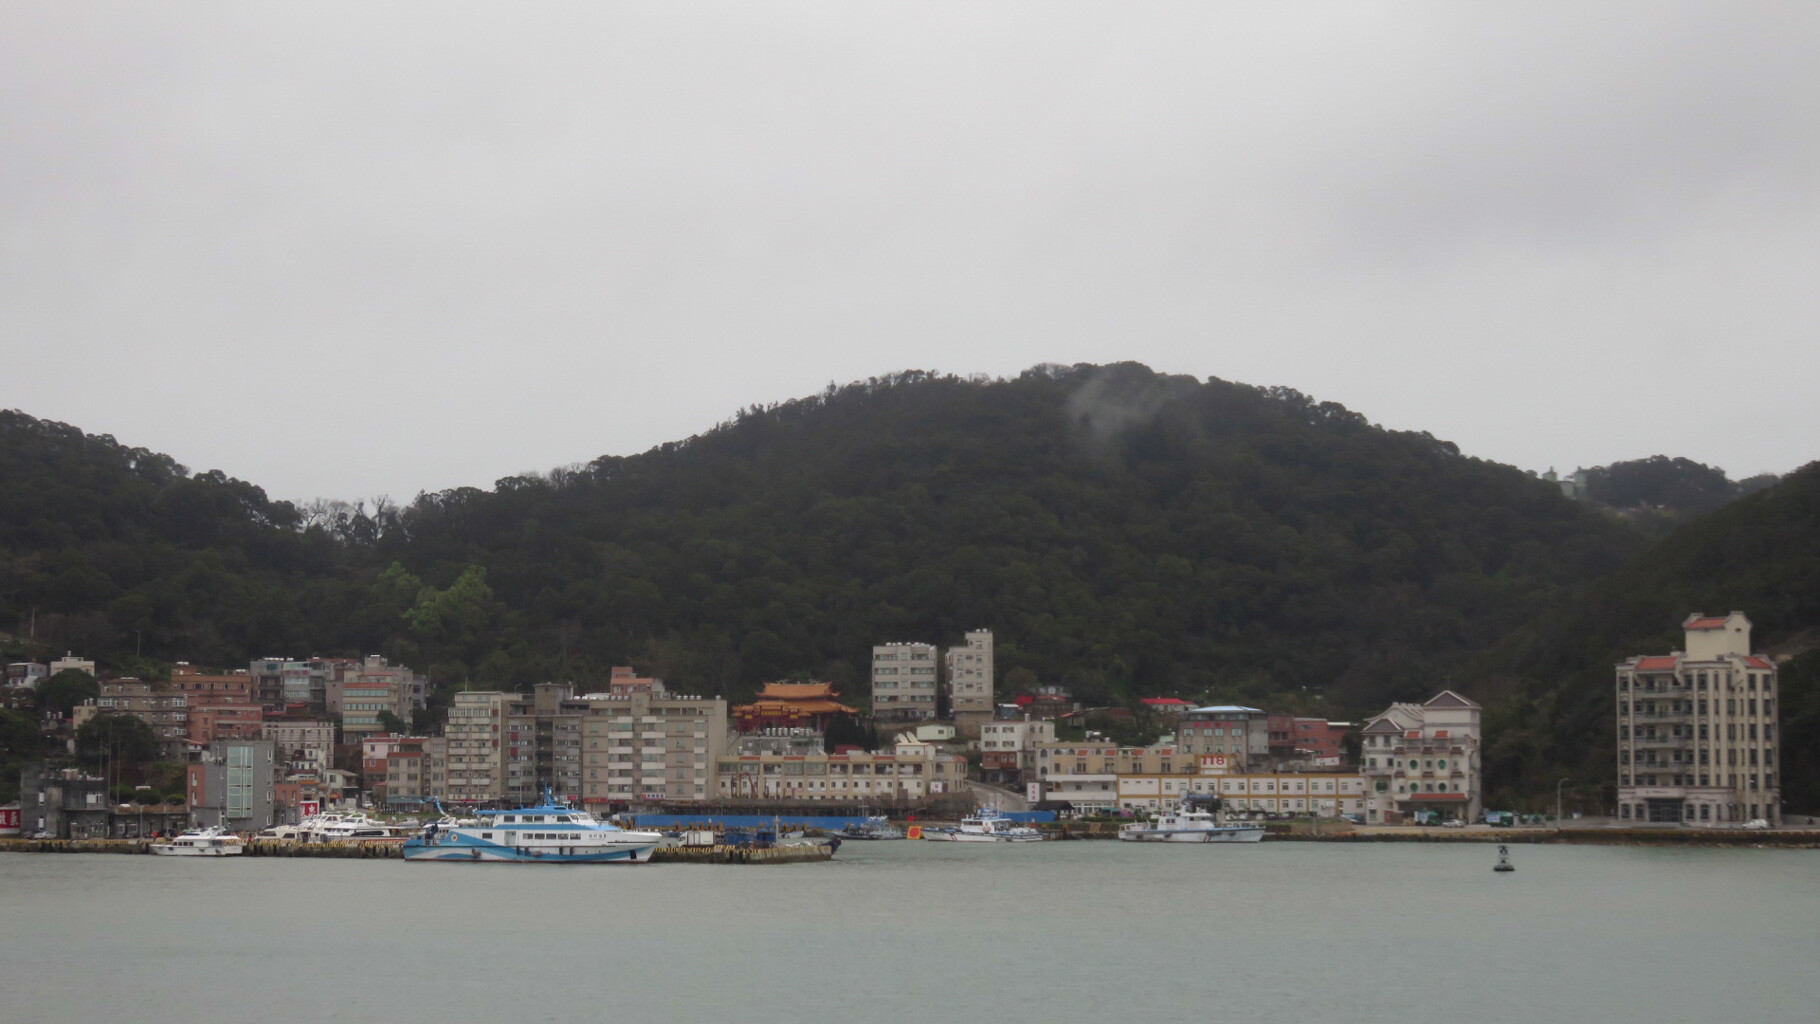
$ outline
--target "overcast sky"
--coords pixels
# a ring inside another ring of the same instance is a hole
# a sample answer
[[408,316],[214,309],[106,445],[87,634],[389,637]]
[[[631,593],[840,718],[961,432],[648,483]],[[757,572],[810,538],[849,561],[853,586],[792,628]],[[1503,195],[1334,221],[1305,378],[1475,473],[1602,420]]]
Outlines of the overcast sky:
[[8,4],[0,24],[0,403],[251,480],[278,498],[409,496],[654,446],[705,430],[739,409],[906,368],[1011,376],[1036,363],[1139,361],[1169,372],[1295,388],[1394,428],[1427,430],[1474,455],[1541,471],[1669,453],[1721,466],[1736,477],[1795,468],[1820,454],[1820,3],[980,3],[945,4]]

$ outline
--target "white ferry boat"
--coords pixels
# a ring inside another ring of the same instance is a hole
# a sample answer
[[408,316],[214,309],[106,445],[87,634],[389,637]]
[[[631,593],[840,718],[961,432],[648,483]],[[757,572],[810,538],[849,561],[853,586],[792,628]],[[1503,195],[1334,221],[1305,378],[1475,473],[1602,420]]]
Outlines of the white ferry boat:
[[1262,840],[1266,832],[1262,825],[1224,823],[1219,816],[1220,798],[1211,794],[1187,794],[1178,810],[1157,815],[1147,822],[1129,825],[1119,829],[1118,840],[1136,842],[1207,843],[1254,843]]
[[967,842],[1034,842],[1043,840],[1042,832],[1028,826],[1019,825],[993,809],[981,809],[971,816],[962,819],[957,828],[927,828],[923,830],[924,840]]
[[415,861],[508,861],[534,863],[641,863],[647,861],[664,837],[656,832],[630,831],[592,817],[588,812],[559,804],[546,792],[543,805],[512,810],[479,811],[477,823],[448,826],[436,822],[403,843],[403,859]]
[[214,857],[244,854],[244,846],[241,839],[232,833],[217,827],[189,830],[169,840],[149,844],[150,851],[156,855]]

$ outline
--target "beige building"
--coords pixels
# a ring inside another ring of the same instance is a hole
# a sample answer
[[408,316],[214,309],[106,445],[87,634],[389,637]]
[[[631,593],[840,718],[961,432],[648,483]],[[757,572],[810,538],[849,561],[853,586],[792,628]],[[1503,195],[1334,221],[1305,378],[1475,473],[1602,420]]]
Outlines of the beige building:
[[944,659],[951,713],[961,736],[969,740],[980,738],[982,726],[992,720],[994,713],[994,671],[993,636],[990,630],[983,629],[966,632],[964,645],[947,649]]
[[1260,709],[1235,705],[1216,705],[1183,710],[1178,717],[1176,740],[1184,752],[1197,756],[1204,754],[1241,757],[1246,764],[1262,763],[1266,758],[1269,750],[1268,712]]
[[1017,784],[1034,777],[1037,770],[1036,752],[1040,745],[1054,742],[1054,724],[1052,720],[1018,720],[991,721],[982,725],[980,735],[981,769],[983,781],[1005,784]]
[[1038,782],[1033,796],[1042,801],[1066,801],[1077,814],[1114,813],[1120,806],[1121,779],[1126,776],[1187,776],[1196,770],[1195,758],[1174,745],[1143,747],[1124,747],[1104,742],[1049,741],[1036,744],[1036,771]]
[[262,721],[262,737],[273,742],[276,757],[283,773],[302,772],[319,773],[332,766],[336,727],[332,721],[300,718],[275,718]]
[[813,753],[801,756],[765,754],[722,758],[718,766],[719,797],[724,800],[790,800],[856,803],[875,806],[921,805],[931,799],[961,791],[966,775],[966,760],[963,756],[941,754],[933,744],[899,743],[890,753],[858,751],[844,754]]
[[654,685],[586,695],[575,702],[583,706],[581,760],[583,801],[590,807],[691,803],[711,800],[718,795],[716,772],[729,743],[728,705],[725,700],[667,693],[658,679]]
[[505,798],[505,777],[501,746],[508,705],[520,695],[496,691],[468,691],[455,694],[444,732],[447,749],[447,800],[486,804]]
[[100,681],[99,696],[73,709],[72,722],[78,729],[90,718],[103,713],[122,713],[141,719],[153,730],[160,744],[162,758],[173,760],[180,759],[188,741],[189,725],[189,695],[174,689],[168,684],[149,682],[133,678]]
[[1760,818],[1779,823],[1777,668],[1769,659],[1750,653],[1752,625],[1743,612],[1735,611],[1724,617],[1690,616],[1683,624],[1685,649],[1665,655],[1632,657],[1616,666],[1618,810],[1620,821],[1701,824],[1745,821]]
[[1361,772],[1367,781],[1365,818],[1368,824],[1401,824],[1417,813],[1436,812],[1443,820],[1457,818],[1470,822],[1481,817],[1482,799],[1480,705],[1446,689],[1423,704],[1398,703],[1368,720],[1361,732]]
[[931,720],[936,717],[938,685],[936,647],[923,643],[893,643],[873,647],[872,656],[872,714],[877,721],[886,722]]

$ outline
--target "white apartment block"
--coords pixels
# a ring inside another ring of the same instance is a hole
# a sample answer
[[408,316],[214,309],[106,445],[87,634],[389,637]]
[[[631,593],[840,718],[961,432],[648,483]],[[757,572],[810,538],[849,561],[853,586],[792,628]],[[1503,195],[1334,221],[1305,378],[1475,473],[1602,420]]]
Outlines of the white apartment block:
[[1683,624],[1685,649],[1662,656],[1635,656],[1616,665],[1618,810],[1620,821],[1701,824],[1748,821],[1757,818],[1779,823],[1777,668],[1769,659],[1750,653],[1752,625],[1743,612],[1735,611],[1724,617],[1690,616]]
[[792,800],[887,805],[920,804],[932,798],[961,791],[966,775],[966,759],[961,756],[940,754],[932,744],[900,743],[890,753],[857,751],[844,754],[813,753],[801,756],[768,754],[722,758],[718,768],[719,797],[730,800]]
[[1054,743],[1055,729],[1053,720],[1008,720],[986,722],[980,728],[981,771],[985,781],[1002,783],[1019,782],[1036,771],[1036,751],[1039,743]]
[[892,643],[873,647],[872,653],[872,715],[879,722],[934,720],[937,709],[937,653],[934,645],[922,643]]
[[951,713],[962,733],[968,738],[977,738],[983,725],[994,716],[994,676],[993,635],[989,629],[966,632],[963,645],[949,648],[945,653],[945,666]]
[[1365,817],[1368,824],[1400,824],[1417,812],[1437,812],[1445,819],[1477,820],[1482,810],[1482,798],[1480,705],[1447,689],[1423,704],[1397,703],[1368,721],[1362,730],[1361,771],[1367,782]]
[[623,693],[595,693],[577,699],[586,708],[582,718],[581,785],[584,804],[591,806],[703,802],[718,796],[716,770],[729,744],[728,707],[726,700],[666,693],[658,680],[652,689]]

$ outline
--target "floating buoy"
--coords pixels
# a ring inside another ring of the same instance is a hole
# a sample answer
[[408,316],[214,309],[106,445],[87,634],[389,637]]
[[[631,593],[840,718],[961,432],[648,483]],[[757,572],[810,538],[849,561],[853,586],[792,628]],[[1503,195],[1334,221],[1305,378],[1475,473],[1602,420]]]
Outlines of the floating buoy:
[[906,838],[918,840],[923,839],[923,831],[921,825],[911,825],[907,827]]
[[1508,847],[1504,845],[1499,845],[1498,850],[1498,860],[1494,867],[1494,872],[1514,872],[1514,867],[1509,860],[1509,856]]

